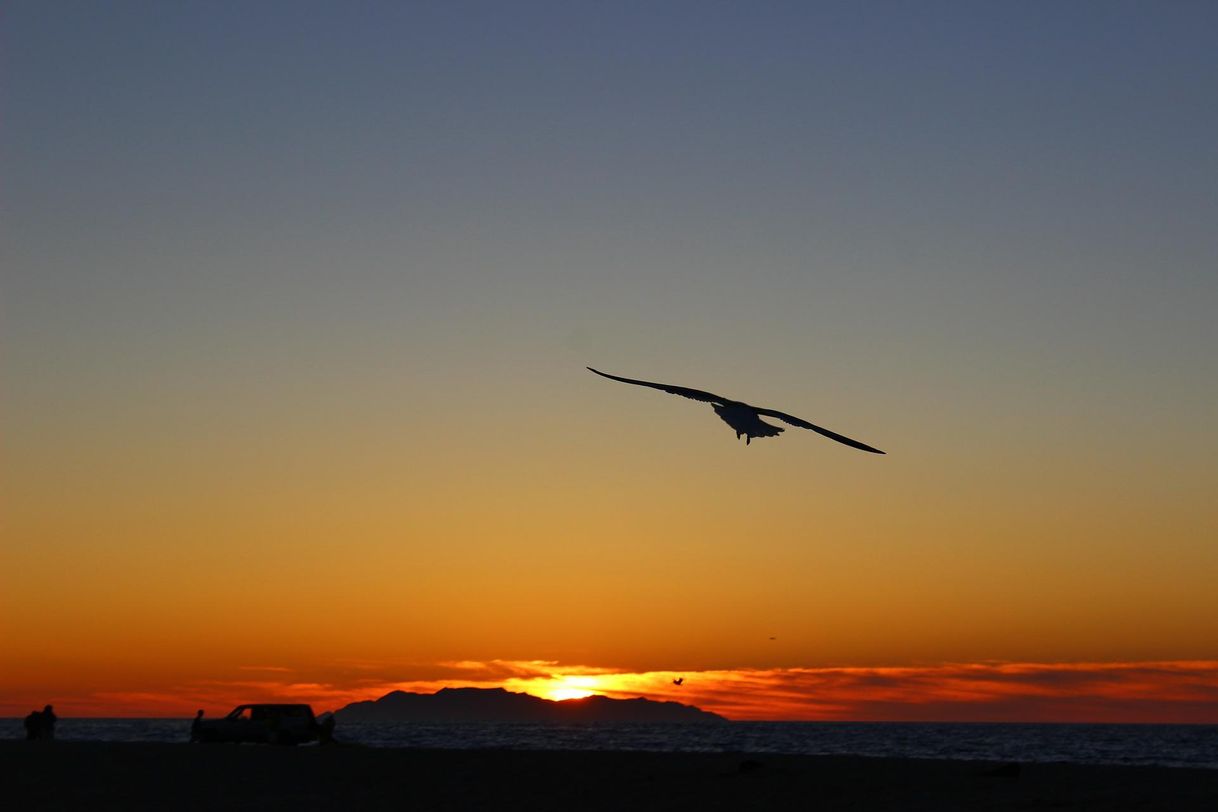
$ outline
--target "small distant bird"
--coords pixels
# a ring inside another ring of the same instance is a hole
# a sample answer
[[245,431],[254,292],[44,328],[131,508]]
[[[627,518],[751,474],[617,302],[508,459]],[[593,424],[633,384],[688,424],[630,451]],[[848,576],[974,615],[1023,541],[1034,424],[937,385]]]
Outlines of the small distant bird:
[[603,377],[626,383],[654,388],[673,394],[699,401],[711,403],[716,414],[736,432],[737,440],[743,434],[746,438],[746,445],[750,444],[752,438],[778,436],[784,429],[761,420],[760,415],[776,418],[794,426],[811,430],[836,441],[860,450],[883,455],[883,451],[779,411],[757,407],[700,390],[621,377],[601,372],[591,367],[586,368]]
[[684,682],[684,678],[682,676],[681,678],[677,678],[672,680],[672,683],[677,686],[681,686]]
[[772,636],[768,639],[772,641],[777,639],[777,637],[773,636]]

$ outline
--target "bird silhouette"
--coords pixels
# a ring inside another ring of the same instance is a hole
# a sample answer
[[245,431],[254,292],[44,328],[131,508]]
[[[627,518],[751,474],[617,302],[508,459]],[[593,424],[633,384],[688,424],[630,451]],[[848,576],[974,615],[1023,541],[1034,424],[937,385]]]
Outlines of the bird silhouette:
[[672,394],[712,404],[714,412],[736,432],[737,440],[743,434],[748,445],[754,437],[772,437],[782,433],[784,429],[761,420],[762,415],[778,419],[794,426],[811,430],[845,445],[871,453],[884,454],[881,450],[815,425],[801,419],[776,410],[758,407],[700,390],[621,377],[587,367],[593,373],[616,381],[653,388]]
[[672,680],[672,683],[677,686],[681,686],[684,682],[684,678],[680,677]]

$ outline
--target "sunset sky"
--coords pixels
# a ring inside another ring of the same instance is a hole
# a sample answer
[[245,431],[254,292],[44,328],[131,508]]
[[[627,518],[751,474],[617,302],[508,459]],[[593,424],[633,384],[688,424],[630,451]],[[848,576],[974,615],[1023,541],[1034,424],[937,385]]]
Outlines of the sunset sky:
[[[60,715],[169,716],[288,696],[326,709],[391,691],[476,684],[560,698],[591,692],[684,701],[740,719],[878,719],[1218,721],[1218,4],[1210,3],[588,3],[28,2],[0,7],[0,717],[54,703]],[[869,455],[798,429],[747,446],[703,404],[594,377],[586,368],[706,389],[794,414],[888,451]]]

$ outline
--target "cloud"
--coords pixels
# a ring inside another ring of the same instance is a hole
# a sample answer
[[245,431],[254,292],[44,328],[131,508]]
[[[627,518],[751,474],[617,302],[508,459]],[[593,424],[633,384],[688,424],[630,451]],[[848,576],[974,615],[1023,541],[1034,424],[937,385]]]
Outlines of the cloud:
[[[460,663],[465,685],[495,685],[544,695],[551,684],[565,680],[617,699],[638,696],[693,704],[735,719],[777,720],[1038,721],[1084,721],[1169,722],[1218,721],[1218,661],[1172,661],[1117,663],[952,663],[927,666],[738,669],[674,672],[624,672],[589,666],[569,666],[547,661]],[[676,676],[685,677],[681,687],[672,683]]]
[[[1218,723],[1218,661],[1175,661],[1092,663],[952,663],[922,666],[783,668],[629,672],[605,667],[540,660],[490,660],[416,664],[346,664],[324,679],[286,679],[287,670],[274,666],[239,666],[238,671],[261,672],[257,678],[203,680],[174,685],[93,692],[56,701],[68,715],[119,716],[191,716],[195,707],[218,713],[244,702],[271,701],[308,702],[318,711],[336,709],[352,701],[375,699],[393,690],[430,693],[445,687],[503,688],[550,698],[582,690],[617,698],[642,697],[690,704],[739,720],[1207,722]],[[11,696],[12,713],[20,715],[27,700]],[[685,678],[681,686],[672,684],[677,676]]]
[[682,691],[662,690],[668,698],[678,697],[733,718],[766,719],[933,721],[1062,721],[1185,722],[1218,721],[1218,661],[1180,661],[1144,663],[998,663],[948,664],[914,667],[753,669],[689,674]]

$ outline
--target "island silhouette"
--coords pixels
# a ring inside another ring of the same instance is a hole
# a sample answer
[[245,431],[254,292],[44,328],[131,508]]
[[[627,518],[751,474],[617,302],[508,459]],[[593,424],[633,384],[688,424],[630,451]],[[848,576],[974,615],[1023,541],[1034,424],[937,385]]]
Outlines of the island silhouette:
[[615,722],[713,723],[728,721],[723,717],[693,706],[669,701],[655,701],[642,698],[623,700],[596,695],[559,701],[544,699],[523,693],[510,692],[502,688],[444,688],[432,694],[393,691],[377,699],[352,703],[334,712],[339,722],[544,722],[552,723]]

